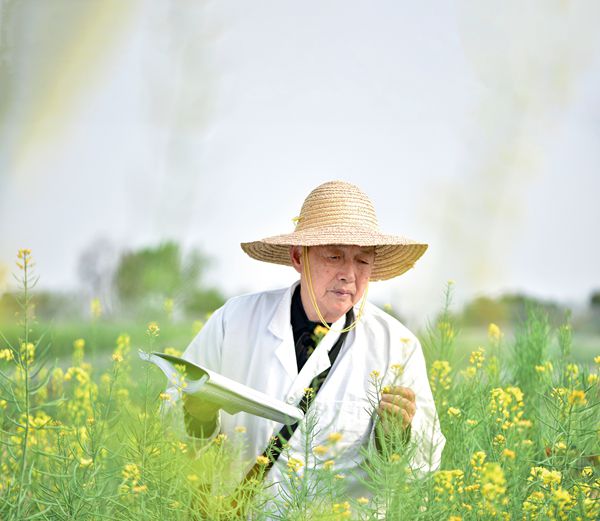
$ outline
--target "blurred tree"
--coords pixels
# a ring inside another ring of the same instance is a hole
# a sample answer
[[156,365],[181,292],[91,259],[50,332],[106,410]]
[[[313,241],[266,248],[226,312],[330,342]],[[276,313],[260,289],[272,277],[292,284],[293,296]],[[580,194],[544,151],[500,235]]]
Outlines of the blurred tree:
[[211,311],[223,303],[224,300],[218,289],[201,288],[201,277],[208,264],[208,259],[195,249],[183,256],[177,243],[170,241],[154,247],[143,248],[137,251],[124,253],[121,257],[115,273],[114,282],[118,297],[124,306],[150,308],[156,312],[165,313],[165,300],[171,301],[169,315],[173,311],[172,306],[181,305],[185,311],[193,313]]
[[597,290],[592,293],[590,297],[589,304],[590,308],[600,310],[600,290]]

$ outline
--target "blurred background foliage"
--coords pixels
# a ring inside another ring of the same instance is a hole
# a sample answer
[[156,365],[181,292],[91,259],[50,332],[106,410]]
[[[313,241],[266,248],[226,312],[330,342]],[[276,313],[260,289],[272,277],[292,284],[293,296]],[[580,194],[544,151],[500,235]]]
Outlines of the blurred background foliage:
[[[105,239],[96,239],[81,253],[78,263],[79,285],[74,291],[34,291],[31,321],[34,334],[44,334],[51,347],[51,356],[65,361],[76,338],[84,338],[89,346],[88,353],[101,365],[110,361],[101,355],[114,347],[115,339],[123,332],[130,334],[134,346],[144,346],[146,325],[153,320],[160,324],[162,345],[183,351],[213,311],[222,305],[227,298],[222,289],[205,284],[204,276],[212,260],[197,248],[185,250],[173,240],[132,250],[118,251]],[[458,350],[459,359],[454,362],[461,365],[460,352],[465,357],[485,341],[489,324],[498,324],[507,335],[512,335],[527,318],[531,309],[542,310],[552,328],[569,321],[574,331],[573,357],[582,361],[596,348],[600,334],[600,289],[591,293],[586,304],[572,309],[565,303],[538,299],[530,295],[514,292],[495,296],[479,295],[457,309],[453,306],[446,308],[444,320],[450,320],[461,333],[462,340]],[[0,297],[0,329],[9,341],[17,340],[22,333],[19,323],[20,311],[16,292],[7,292]],[[420,329],[396,311],[395,304],[375,302],[414,330]],[[431,323],[439,321],[441,317],[431,317]],[[428,333],[420,331],[421,339]]]

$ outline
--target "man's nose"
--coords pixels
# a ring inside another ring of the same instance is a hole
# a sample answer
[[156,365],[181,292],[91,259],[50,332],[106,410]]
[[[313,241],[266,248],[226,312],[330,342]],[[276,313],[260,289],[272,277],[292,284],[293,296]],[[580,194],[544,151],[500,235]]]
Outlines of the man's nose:
[[355,278],[354,275],[353,265],[351,260],[346,260],[348,261],[343,262],[339,268],[338,273],[338,280],[345,282],[353,283]]

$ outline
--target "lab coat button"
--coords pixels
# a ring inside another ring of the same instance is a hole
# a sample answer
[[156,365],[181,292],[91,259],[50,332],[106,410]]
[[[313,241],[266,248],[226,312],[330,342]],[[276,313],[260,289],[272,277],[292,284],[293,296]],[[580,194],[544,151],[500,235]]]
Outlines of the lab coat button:
[[287,402],[290,404],[292,404],[296,401],[295,400],[293,396],[291,396],[287,398]]

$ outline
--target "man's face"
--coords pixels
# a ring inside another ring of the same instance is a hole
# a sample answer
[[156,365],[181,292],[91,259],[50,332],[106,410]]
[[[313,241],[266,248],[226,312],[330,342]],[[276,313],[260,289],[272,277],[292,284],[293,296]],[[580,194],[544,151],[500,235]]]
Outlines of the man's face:
[[[372,269],[375,256],[374,247],[362,247],[350,245],[310,246],[308,252],[311,282],[317,304],[322,315],[327,322],[333,323],[342,316],[361,299],[368,284]],[[312,321],[319,321],[308,291],[308,282],[304,269],[304,263],[302,247],[294,246],[290,251],[292,263],[301,276],[301,296],[303,305],[308,317]]]

